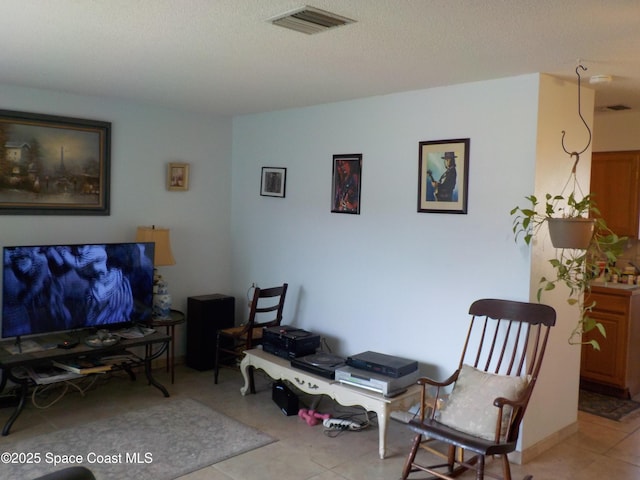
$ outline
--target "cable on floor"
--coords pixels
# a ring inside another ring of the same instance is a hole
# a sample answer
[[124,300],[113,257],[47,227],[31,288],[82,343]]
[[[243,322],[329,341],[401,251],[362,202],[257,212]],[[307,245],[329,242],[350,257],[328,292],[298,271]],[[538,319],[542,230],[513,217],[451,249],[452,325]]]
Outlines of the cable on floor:
[[[99,374],[89,375],[89,376],[80,378],[78,382],[67,380],[61,382],[57,382],[45,385],[36,385],[33,390],[31,397],[31,401],[35,408],[44,409],[51,407],[63,398],[69,391],[71,387],[76,390],[84,397],[86,392],[92,388],[100,376]],[[57,397],[45,404],[40,404],[37,397],[43,397],[46,393],[54,390],[56,388],[61,388],[61,391]]]

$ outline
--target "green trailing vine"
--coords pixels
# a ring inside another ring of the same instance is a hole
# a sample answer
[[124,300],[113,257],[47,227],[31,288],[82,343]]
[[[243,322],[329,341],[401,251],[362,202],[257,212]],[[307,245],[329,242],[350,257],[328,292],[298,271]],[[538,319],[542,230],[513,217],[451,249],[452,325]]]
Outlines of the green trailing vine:
[[[544,222],[551,218],[565,218],[590,217],[594,222],[594,234],[586,250],[563,248],[555,249],[555,257],[549,260],[555,276],[540,277],[536,300],[541,301],[543,293],[555,289],[557,285],[565,285],[570,291],[566,302],[572,306],[577,305],[580,312],[580,317],[569,339],[569,344],[589,344],[598,351],[601,347],[596,339],[585,341],[583,335],[595,329],[606,339],[605,327],[591,316],[595,303],[585,304],[585,299],[590,291],[590,284],[599,271],[597,262],[604,261],[611,272],[616,272],[615,264],[624,247],[627,238],[618,236],[608,228],[606,223],[590,194],[585,195],[578,200],[574,191],[567,196],[546,194],[542,203],[535,195],[527,196],[528,205],[522,207],[518,206],[512,209],[510,213],[513,218],[513,231],[516,242],[521,238],[529,246]],[[571,173],[575,178],[575,170]]]

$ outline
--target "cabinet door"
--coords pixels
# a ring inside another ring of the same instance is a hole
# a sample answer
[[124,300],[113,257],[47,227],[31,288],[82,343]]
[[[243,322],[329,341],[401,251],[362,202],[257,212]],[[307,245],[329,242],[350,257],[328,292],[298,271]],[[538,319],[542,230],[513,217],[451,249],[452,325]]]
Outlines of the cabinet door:
[[593,349],[591,345],[583,345],[581,355],[581,367],[580,374],[582,378],[593,381],[625,388],[626,377],[627,330],[629,307],[629,297],[611,295],[593,294],[587,299],[587,302],[595,301],[596,305],[590,316],[604,325],[607,337],[603,339],[598,331],[594,330],[585,334],[583,340],[588,341],[595,338],[600,346],[600,350]]
[[598,152],[592,154],[591,179],[591,186],[590,191],[604,219],[611,230],[621,236],[638,237],[640,196],[638,184],[640,168],[640,151],[622,151],[620,152]]
[[623,320],[618,316],[594,311],[592,317],[604,325],[606,332],[606,339],[601,336],[599,332],[593,331],[584,335],[584,341],[596,339],[600,346],[600,350],[593,349],[591,345],[584,345],[582,348],[581,371],[581,377],[594,381],[624,387],[624,356],[620,354],[624,349],[624,345],[619,345],[621,336],[619,330],[620,324]]

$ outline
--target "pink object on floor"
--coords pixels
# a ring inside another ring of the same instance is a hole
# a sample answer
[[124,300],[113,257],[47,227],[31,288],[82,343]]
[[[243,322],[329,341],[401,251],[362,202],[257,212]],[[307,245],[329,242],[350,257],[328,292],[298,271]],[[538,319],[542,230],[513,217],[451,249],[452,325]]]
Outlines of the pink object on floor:
[[306,421],[309,426],[314,426],[318,424],[323,420],[331,418],[330,414],[323,414],[310,409],[299,409],[298,416]]

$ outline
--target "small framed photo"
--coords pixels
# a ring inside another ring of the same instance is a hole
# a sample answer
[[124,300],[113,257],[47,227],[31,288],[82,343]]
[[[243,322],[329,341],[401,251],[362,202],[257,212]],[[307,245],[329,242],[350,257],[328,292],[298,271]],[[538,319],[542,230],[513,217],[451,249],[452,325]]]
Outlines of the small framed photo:
[[336,213],[360,214],[361,186],[362,158],[362,154],[333,155],[332,196],[331,212]]
[[284,198],[286,189],[286,168],[274,167],[262,167],[261,182],[260,195],[265,196],[277,197]]
[[185,163],[169,163],[167,173],[167,189],[171,191],[187,191],[189,188],[189,164]]
[[466,214],[468,199],[469,154],[470,138],[461,139],[419,142],[419,161],[418,212],[437,213],[449,213]]

